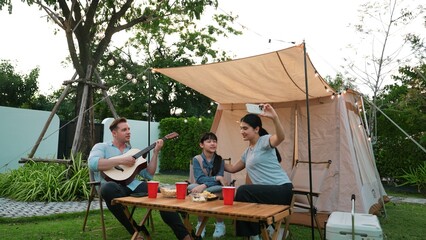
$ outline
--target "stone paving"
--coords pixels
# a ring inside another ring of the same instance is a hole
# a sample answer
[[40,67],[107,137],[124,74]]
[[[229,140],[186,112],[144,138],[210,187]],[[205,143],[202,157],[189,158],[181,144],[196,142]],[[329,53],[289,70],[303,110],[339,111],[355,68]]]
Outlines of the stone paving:
[[[0,217],[7,217],[14,218],[23,217],[42,216],[61,213],[80,212],[86,211],[88,201],[70,202],[19,202],[4,198],[0,198]],[[97,199],[91,203],[91,210],[99,209],[99,203]],[[105,202],[103,205],[106,210]]]
[[390,198],[391,202],[398,203],[402,202],[409,203],[426,204],[426,199],[420,198],[410,198],[398,197],[394,197],[390,196]]
[[[21,217],[42,216],[61,213],[80,212],[86,211],[87,205],[87,201],[71,202],[19,202],[4,198],[0,198],[0,217],[7,217],[14,218]],[[390,196],[390,200],[395,203],[404,202],[422,204],[426,204],[426,199],[416,198],[410,198],[394,197]],[[92,203],[90,209],[92,210],[99,209],[99,204],[96,198]],[[105,202],[103,205],[106,210]]]

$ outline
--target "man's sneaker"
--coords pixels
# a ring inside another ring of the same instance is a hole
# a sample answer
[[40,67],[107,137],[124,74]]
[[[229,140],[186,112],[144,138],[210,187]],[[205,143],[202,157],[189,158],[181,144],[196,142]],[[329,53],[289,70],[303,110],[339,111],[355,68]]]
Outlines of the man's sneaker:
[[213,234],[213,238],[219,238],[225,235],[226,229],[225,224],[222,222],[219,222],[215,223],[215,230]]
[[[268,234],[271,239],[274,232],[274,227],[271,225],[270,224],[267,228]],[[279,239],[278,237],[277,239]]]
[[280,228],[278,234],[278,238],[277,239],[287,239],[289,235],[289,231],[286,232],[286,236],[283,238],[284,230],[284,228]]
[[[278,231],[277,239],[287,239],[289,235],[289,231],[286,232],[286,236],[287,237],[283,238],[284,230],[284,228],[280,228]],[[274,231],[274,227],[271,225],[269,225],[267,229],[268,233],[270,238],[272,238]]]
[[[200,228],[201,222],[198,222],[196,228],[195,232],[196,231],[195,233],[197,233],[199,228]],[[204,228],[201,234],[201,237],[204,238],[205,234],[205,228]]]

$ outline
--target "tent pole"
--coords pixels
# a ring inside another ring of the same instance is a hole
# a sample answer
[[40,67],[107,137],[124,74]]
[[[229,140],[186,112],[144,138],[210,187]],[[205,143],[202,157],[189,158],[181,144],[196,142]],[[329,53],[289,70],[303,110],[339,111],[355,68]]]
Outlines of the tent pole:
[[[151,119],[152,115],[151,110],[152,105],[151,104],[151,92],[152,88],[151,83],[152,85],[151,79],[152,75],[149,70],[148,73],[148,146],[152,145],[151,144],[150,142],[151,138]],[[150,152],[148,152],[148,156],[147,160],[149,164],[150,159]]]
[[[305,86],[306,101],[307,119],[308,144],[308,151],[309,173],[309,186],[310,184],[309,191],[310,191],[309,198],[310,205],[311,229],[311,235],[312,239],[315,239],[314,222],[314,212],[312,194],[312,177],[311,156],[311,150],[310,129],[310,120],[309,101],[308,82],[307,71],[306,46],[305,41],[303,41],[304,61]],[[321,235],[320,238],[322,239]]]

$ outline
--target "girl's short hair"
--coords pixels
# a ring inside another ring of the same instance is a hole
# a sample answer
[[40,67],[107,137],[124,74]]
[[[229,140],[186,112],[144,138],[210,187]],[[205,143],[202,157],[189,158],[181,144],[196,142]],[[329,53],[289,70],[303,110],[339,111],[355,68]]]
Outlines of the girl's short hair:
[[213,140],[217,141],[217,136],[212,132],[207,132],[203,134],[200,139],[200,143],[202,143],[207,140]]
[[[220,170],[222,163],[222,157],[215,152],[214,158],[213,161],[213,168],[211,174],[211,176],[216,176]],[[201,144],[205,142],[204,141],[208,140],[212,140],[217,141],[217,136],[212,132],[206,132],[201,136],[200,141]]]

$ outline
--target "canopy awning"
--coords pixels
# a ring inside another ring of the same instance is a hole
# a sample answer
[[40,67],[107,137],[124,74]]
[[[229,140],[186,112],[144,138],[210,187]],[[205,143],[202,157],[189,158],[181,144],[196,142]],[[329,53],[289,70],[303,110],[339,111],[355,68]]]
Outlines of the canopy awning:
[[[305,84],[305,68],[303,43],[296,46],[281,50],[256,56],[223,62],[202,65],[168,68],[155,68],[154,71],[161,73],[193,89],[215,101],[221,104],[233,104],[253,102],[254,103],[266,102],[270,103],[294,101],[306,99]],[[307,73],[309,94],[310,98],[317,98],[331,95],[334,91],[318,73],[307,55],[306,58],[306,67]]]

